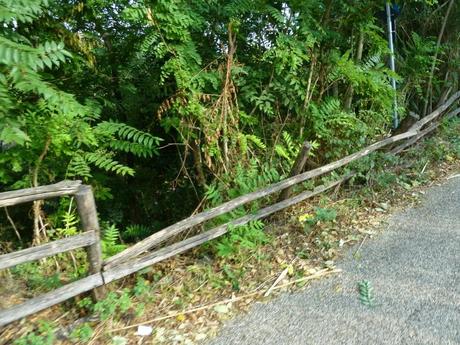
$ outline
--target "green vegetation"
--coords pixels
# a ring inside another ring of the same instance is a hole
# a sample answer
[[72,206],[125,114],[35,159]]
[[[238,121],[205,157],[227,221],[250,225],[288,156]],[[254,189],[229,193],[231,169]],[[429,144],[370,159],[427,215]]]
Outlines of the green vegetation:
[[359,294],[359,298],[362,304],[367,305],[365,306],[371,307],[375,306],[375,299],[373,291],[373,287],[370,281],[364,280],[359,282],[358,281]]
[[24,336],[18,339],[14,343],[14,345],[52,345],[55,340],[55,334],[56,330],[47,322],[41,322],[38,327],[37,331],[31,332]]
[[[389,54],[382,1],[321,0],[257,1],[243,0],[92,0],[0,0],[0,192],[53,183],[66,179],[78,179],[94,188],[101,226],[103,256],[107,258],[184,217],[282,180],[288,175],[302,144],[308,140],[312,146],[305,169],[312,169],[356,151],[392,132],[393,101],[396,96],[402,127],[411,125],[410,110],[423,117],[459,88],[460,46],[459,5],[456,1],[447,17],[445,1],[427,0],[396,1],[400,7],[396,39],[396,74],[387,67]],[[357,234],[344,234],[338,225],[346,214],[361,207],[387,212],[386,198],[400,189],[410,190],[431,180],[430,164],[460,159],[459,119],[442,122],[437,139],[426,139],[424,149],[408,148],[403,157],[377,151],[336,173],[356,172],[350,183],[361,187],[359,195],[351,191],[346,202],[332,205],[330,196],[294,216],[292,254],[299,260],[314,258],[331,261],[344,242],[358,240]],[[226,235],[193,251],[199,264],[189,264],[182,274],[195,280],[197,292],[204,283],[214,288],[245,292],[246,280],[256,269],[246,265],[260,263],[261,271],[273,273],[269,263],[289,257],[276,253],[280,234],[263,232],[265,223],[257,221],[232,229]],[[0,212],[0,253],[13,251],[36,243],[76,235],[81,229],[74,199],[66,197],[37,204],[32,210],[29,203]],[[95,304],[86,298],[78,302],[79,314],[96,314],[103,320],[116,319],[118,314],[142,315],[154,284],[159,291],[172,291],[166,272],[174,272],[175,268],[143,273],[133,288],[110,291],[106,299]],[[7,273],[36,293],[50,290],[84,275],[87,271],[86,254],[81,250],[13,268]],[[211,228],[258,210],[272,200],[265,199],[243,206],[191,230],[195,232]],[[15,343],[20,344],[52,344],[55,330],[43,323]],[[91,323],[82,323],[68,336],[75,342],[86,342],[96,334]],[[196,300],[188,287],[177,287],[172,298],[176,307],[186,306]],[[338,177],[335,173],[294,187],[294,193]],[[396,95],[391,87],[390,78],[395,77],[399,86]],[[302,268],[292,274],[300,276],[309,270]],[[445,18],[446,30],[439,36]]]
[[[152,318],[178,314],[166,323],[154,323],[155,327],[165,332],[172,332],[180,325],[194,323],[196,319],[187,320],[181,311],[208,304],[223,295],[242,294],[263,286],[262,292],[271,285],[278,272],[287,268],[289,277],[298,279],[311,274],[310,265],[319,259],[328,267],[344,242],[361,243],[363,236],[355,230],[356,220],[363,221],[364,215],[357,213],[365,206],[378,209],[394,196],[394,204],[407,196],[413,202],[417,186],[425,184],[438,173],[431,168],[422,169],[428,161],[431,166],[437,166],[443,161],[460,159],[457,134],[460,127],[460,120],[445,123],[436,137],[410,149],[402,159],[395,159],[386,154],[379,154],[367,162],[372,164],[371,171],[364,168],[355,181],[362,187],[344,192],[337,198],[326,194],[307,208],[307,212],[298,214],[279,229],[268,232],[261,231],[261,222],[255,222],[247,227],[236,227],[226,236],[200,248],[189,256],[179,258],[186,261],[178,265],[172,260],[144,270],[118,290],[115,285],[105,299],[96,303],[88,296],[72,304],[72,309],[62,305],[55,311],[59,316],[64,308],[74,315],[69,323],[73,324],[73,318],[84,315],[96,320],[72,326],[68,338],[71,342],[85,344],[96,335],[95,330],[102,321],[125,326],[126,319],[143,321],[146,316]],[[55,271],[53,260],[48,260],[46,265],[39,263],[24,264],[11,270],[15,278],[29,280],[36,285],[32,288],[39,293],[53,288],[51,279],[43,271]],[[20,344],[46,343],[47,339],[55,339],[60,327],[55,323],[34,323],[28,326],[29,331],[15,341]],[[358,298],[365,306],[376,306],[372,283],[364,281],[357,285]],[[107,342],[128,339],[107,332],[102,339]],[[231,314],[225,304],[220,311],[212,311],[219,315]],[[439,157],[436,151],[443,146],[444,157]],[[165,304],[170,306],[159,314],[158,309]],[[408,167],[399,171],[401,163]],[[297,286],[302,287],[304,283],[299,282]],[[289,236],[284,235],[288,228]],[[66,270],[71,272],[71,265]]]
[[[199,205],[207,207],[278,180],[287,174],[302,142],[308,139],[313,145],[310,167],[321,164],[353,152],[388,132],[391,126],[393,92],[388,79],[394,74],[385,66],[388,54],[382,4],[371,0],[352,4],[347,1],[211,1],[98,1],[89,3],[60,0],[1,0],[0,5],[1,36],[0,43],[0,139],[2,147],[0,181],[3,190],[47,184],[65,179],[81,179],[95,187],[100,215],[120,230],[120,238],[126,241],[138,240],[188,215]],[[446,10],[435,1],[411,0],[400,4],[401,12],[398,21],[397,51],[399,112],[403,118],[409,109],[422,115],[431,65],[437,52],[429,109],[450,89],[458,88],[455,71],[459,64],[457,15],[460,8],[454,5],[439,47],[436,43]],[[51,229],[61,226],[54,215],[68,206],[49,201],[42,213],[32,217],[45,217]],[[30,225],[25,221],[17,224],[26,241],[31,240]],[[12,239],[6,226],[3,237]]]

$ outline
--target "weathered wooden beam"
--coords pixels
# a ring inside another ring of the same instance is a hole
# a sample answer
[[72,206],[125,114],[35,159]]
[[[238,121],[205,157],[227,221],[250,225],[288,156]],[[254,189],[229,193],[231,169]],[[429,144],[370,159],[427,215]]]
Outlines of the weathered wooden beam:
[[419,121],[415,123],[412,127],[409,128],[409,131],[416,131],[420,129],[426,124],[432,121],[438,117],[443,113],[454,103],[459,100],[460,100],[460,91],[458,91],[452,95],[447,101],[438,108],[431,113],[424,117]]
[[93,289],[103,284],[102,276],[99,274],[93,274],[93,275],[86,277],[49,292],[37,297],[31,299],[23,303],[7,309],[0,310],[0,327],[7,325],[7,324],[33,314],[71,298],[76,296],[82,293]]
[[392,149],[391,152],[393,154],[397,154],[401,153],[404,149],[412,145],[417,142],[423,137],[437,128],[440,124],[438,123],[434,123],[425,129],[421,131],[414,137],[410,139],[404,143]]
[[29,248],[6,254],[0,256],[0,270],[15,266],[23,263],[41,259],[47,257],[68,251],[92,245],[97,242],[98,238],[96,236],[94,231],[90,231],[70,237],[54,241],[38,246]]
[[64,196],[69,195],[76,193],[78,189],[81,184],[81,181],[64,181],[51,185],[43,186],[12,191],[0,193],[0,207],[4,207],[32,201],[46,199],[54,197]]
[[[443,105],[444,109],[438,109],[434,112],[414,125],[413,130],[385,139],[355,153],[322,167],[294,176],[263,189],[240,197],[197,215],[188,218],[165,229],[153,235],[147,239],[107,261],[104,272],[99,272],[101,261],[100,244],[98,240],[98,234],[99,228],[94,200],[91,189],[86,186],[80,188],[76,197],[84,228],[96,237],[97,246],[92,245],[89,251],[91,270],[97,272],[87,277],[14,307],[0,311],[0,327],[11,322],[32,314],[82,293],[94,289],[114,280],[118,279],[216,238],[228,232],[231,227],[244,225],[251,221],[265,217],[340,184],[352,175],[346,176],[332,183],[318,187],[313,191],[308,191],[264,208],[254,214],[245,216],[217,227],[204,233],[197,235],[123,264],[124,260],[139,254],[188,228],[232,210],[249,202],[287,188],[312,178],[334,170],[381,148],[392,143],[409,138],[414,142],[424,135],[435,129],[439,124],[434,124],[422,131],[420,130],[424,125],[440,115],[454,102],[460,98],[460,92],[459,96],[455,99],[451,98]],[[38,197],[32,193],[16,191],[0,194],[0,207],[22,202],[25,198],[34,196],[34,199],[26,199],[30,201],[52,196]],[[56,191],[51,191],[44,185],[45,193],[61,193],[54,196],[74,194],[77,190],[67,191],[62,195],[62,190]],[[447,115],[450,117],[460,114],[460,108]],[[8,200],[20,197],[14,203],[8,204]],[[48,244],[35,248],[41,248]],[[118,262],[122,263],[116,266]]]
[[176,235],[189,228],[228,212],[247,203],[272,194],[294,185],[324,174],[334,170],[365,156],[381,148],[393,143],[415,136],[417,131],[409,131],[398,135],[384,139],[369,146],[355,153],[345,157],[339,160],[316,169],[308,171],[293,177],[291,177],[262,189],[239,197],[224,203],[218,206],[187,218],[160,231],[137,243],[133,246],[107,259],[105,263],[112,266],[118,264],[142,253],[171,237]]
[[[307,141],[305,141],[302,146],[297,156],[294,164],[290,172],[289,177],[292,177],[300,174],[304,168],[308,158],[308,155],[311,149],[311,144]],[[281,192],[278,198],[278,201],[282,201],[288,199],[291,194],[293,186],[287,188],[282,191]]]
[[106,283],[116,280],[149,266],[202,244],[223,235],[228,232],[230,228],[244,225],[252,221],[263,218],[269,215],[298,203],[306,199],[319,194],[342,183],[354,175],[352,173],[329,184],[318,186],[312,191],[306,191],[295,196],[262,209],[253,214],[247,215],[217,227],[213,229],[161,249],[157,251],[118,266],[111,264],[104,267],[103,277]]
[[459,115],[460,113],[460,108],[458,108],[454,110],[449,113],[445,116],[446,119],[450,119]]
[[[84,231],[93,231],[97,240],[92,244],[86,248],[86,250],[89,262],[89,274],[95,274],[101,272],[102,262],[102,253],[100,239],[100,231],[97,213],[96,206],[91,186],[85,185],[81,185],[75,195],[75,199],[77,204],[77,208]],[[93,291],[93,295],[94,299],[99,300],[103,298],[105,294],[105,289],[102,287]]]
[[[404,143],[398,146],[390,151],[394,154],[398,154],[408,147],[414,144],[423,137],[430,133],[436,129],[441,125],[441,122],[437,122],[432,124],[423,130],[418,133],[415,137],[411,138]],[[446,115],[445,118],[451,118],[456,116],[460,114],[460,108],[459,108],[455,110]]]

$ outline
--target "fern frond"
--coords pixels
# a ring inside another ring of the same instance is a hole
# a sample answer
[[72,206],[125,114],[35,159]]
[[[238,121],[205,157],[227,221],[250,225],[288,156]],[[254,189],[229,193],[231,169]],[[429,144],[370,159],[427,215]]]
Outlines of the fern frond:
[[67,171],[67,176],[70,177],[79,177],[88,178],[92,177],[91,173],[91,169],[88,164],[84,157],[80,154],[75,154],[77,155],[74,155],[69,163]]
[[341,106],[340,101],[336,98],[326,98],[319,106],[311,103],[311,108],[312,114],[317,120],[321,120],[324,121],[331,117],[335,116],[337,113],[341,111]]
[[0,21],[7,24],[15,21],[17,22],[30,23],[40,15],[48,5],[48,0],[2,0],[0,3]]
[[112,225],[106,226],[103,232],[102,243],[102,250],[105,258],[113,255],[125,249],[126,245],[119,243],[120,237],[120,233],[117,227],[113,223]]
[[151,32],[145,36],[140,46],[140,49],[141,53],[145,54],[149,52],[150,51],[152,46],[158,42],[159,36],[158,32],[154,31],[152,32]]
[[62,215],[62,219],[61,220],[62,226],[55,229],[58,236],[58,238],[62,238],[76,235],[78,233],[78,229],[77,226],[79,222],[76,212],[69,210]]
[[379,54],[375,54],[370,56],[363,62],[363,69],[367,71],[368,71],[380,65],[381,63],[381,55]]
[[285,131],[284,130],[282,134],[284,143],[285,143],[291,157],[292,158],[297,155],[297,154],[299,150],[299,145],[296,144],[289,133]]
[[134,176],[135,172],[134,169],[124,165],[113,159],[109,153],[105,152],[97,151],[99,152],[89,152],[85,154],[85,160],[89,163],[94,165],[99,168],[109,172],[109,171],[114,172],[119,175],[125,176],[126,175]]
[[151,234],[152,233],[152,229],[144,225],[136,224],[132,225],[130,225],[126,227],[126,228],[123,232],[123,238],[128,239],[141,239],[145,238]]
[[105,121],[100,123],[96,126],[96,130],[102,135],[106,136],[110,136],[117,135],[120,139],[141,145],[149,149],[153,150],[152,153],[155,153],[157,147],[162,140],[162,139],[123,123],[113,122],[109,121]]
[[221,195],[217,184],[215,183],[210,184],[212,185],[206,186],[206,189],[204,194],[206,199],[206,200],[211,201],[209,202],[213,205],[216,205],[222,202],[222,195]]
[[269,15],[273,17],[278,24],[282,24],[286,22],[286,17],[277,9],[271,6],[267,6],[266,9],[266,13],[267,11]]
[[228,3],[224,8],[225,13],[228,13],[230,17],[231,16],[236,16],[250,11],[254,9],[254,2],[251,0],[233,0]]
[[71,57],[70,53],[65,50],[63,42],[57,43],[53,41],[38,45],[36,48],[29,45],[14,42],[0,35],[0,62],[1,62],[7,65],[23,65],[28,67],[35,71],[44,69],[45,66],[51,69],[55,66],[58,67],[61,63],[66,61],[66,57]]
[[247,136],[241,133],[238,133],[238,141],[239,145],[242,155],[244,155],[247,153],[248,149],[248,147]]
[[373,293],[373,288],[371,282],[367,281],[368,280],[364,280],[360,282],[358,282],[358,285],[360,297],[359,298],[361,302],[362,303],[367,306],[371,307],[375,305],[375,299]]
[[131,142],[122,140],[113,140],[109,142],[109,147],[117,151],[123,151],[121,152],[131,153],[139,157],[151,157],[158,152],[150,147],[135,142]]
[[275,144],[275,151],[280,157],[284,158],[290,162],[291,164],[292,160],[292,159],[286,149],[281,145],[277,144],[276,146]]
[[246,136],[247,140],[248,140],[253,143],[256,147],[264,151],[266,150],[266,146],[260,138],[253,134],[249,134],[247,135]]
[[103,240],[107,245],[112,246],[116,244],[119,240],[120,234],[119,235],[119,231],[117,228],[114,224],[111,225],[105,228],[103,235]]

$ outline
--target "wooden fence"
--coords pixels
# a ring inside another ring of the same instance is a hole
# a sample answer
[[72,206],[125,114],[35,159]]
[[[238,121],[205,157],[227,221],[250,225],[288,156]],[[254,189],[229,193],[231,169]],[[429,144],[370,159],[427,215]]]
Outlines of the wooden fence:
[[0,310],[0,326],[1,326],[59,303],[86,291],[93,290],[95,298],[102,298],[103,288],[97,288],[105,285],[101,276],[102,258],[98,221],[95,203],[91,187],[82,185],[80,181],[64,181],[56,184],[8,192],[0,193],[0,207],[12,206],[22,203],[70,195],[75,197],[78,211],[83,230],[81,234],[62,239],[37,246],[6,254],[0,256],[0,269],[5,269],[20,264],[40,259],[79,248],[85,248],[89,262],[89,276],[37,297],[31,299],[26,302],[5,310]]
[[[93,290],[96,299],[102,298],[104,285],[221,236],[228,232],[231,228],[265,217],[339,185],[351,177],[353,173],[344,176],[333,182],[316,187],[313,191],[306,191],[289,198],[289,190],[295,185],[340,168],[379,149],[401,141],[406,141],[390,151],[397,154],[438,127],[440,122],[433,122],[443,114],[460,99],[460,91],[453,95],[439,108],[410,127],[407,132],[383,139],[355,153],[322,167],[299,174],[301,162],[306,160],[301,157],[297,160],[290,177],[262,189],[231,200],[213,208],[187,218],[156,233],[102,262],[99,228],[94,199],[91,187],[83,185],[78,181],[65,181],[52,185],[9,192],[0,193],[0,207],[10,206],[25,202],[69,195],[74,195],[84,232],[78,235],[0,256],[0,270],[23,263],[79,248],[85,247],[88,255],[89,263],[89,275],[79,280],[5,310],[0,310],[0,327],[54,305],[87,291]],[[168,246],[149,252],[152,248],[156,247],[168,239],[199,224],[229,212],[248,203],[284,190],[277,202],[260,210]],[[458,116],[460,108],[448,113],[446,117]],[[305,156],[309,149],[307,144],[300,152]]]

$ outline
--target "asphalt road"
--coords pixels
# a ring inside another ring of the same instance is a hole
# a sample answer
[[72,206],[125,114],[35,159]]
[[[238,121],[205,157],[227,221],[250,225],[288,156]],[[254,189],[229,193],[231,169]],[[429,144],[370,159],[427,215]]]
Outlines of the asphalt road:
[[[446,345],[460,344],[460,177],[454,177],[439,187],[434,187],[427,192],[420,206],[392,216],[386,230],[375,238],[365,243],[361,249],[361,259],[352,258],[353,248],[337,266],[343,270],[341,274],[313,283],[304,291],[292,294],[285,294],[266,304],[258,304],[246,315],[235,319],[226,324],[218,337],[210,341],[208,345],[271,345],[310,345],[359,344],[371,345],[382,344]],[[357,283],[362,280],[369,280],[374,288],[376,306],[371,308],[365,306],[358,300]]]

